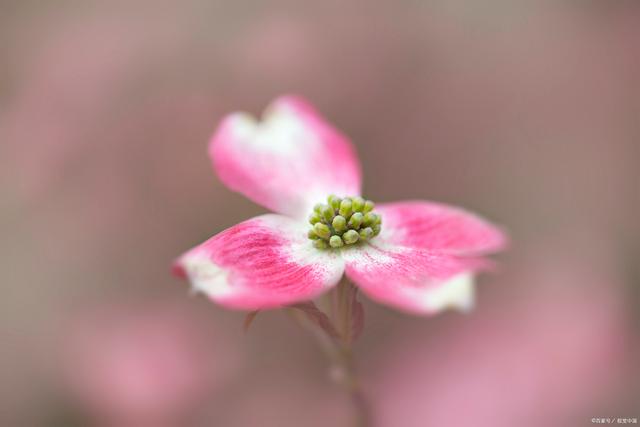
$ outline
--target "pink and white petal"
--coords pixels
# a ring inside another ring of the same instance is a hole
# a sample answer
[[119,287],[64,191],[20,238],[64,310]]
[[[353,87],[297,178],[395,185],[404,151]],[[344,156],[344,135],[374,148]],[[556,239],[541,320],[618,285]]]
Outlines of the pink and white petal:
[[454,256],[449,254],[433,252],[418,248],[395,246],[383,243],[366,245],[344,252],[347,276],[370,298],[380,303],[414,314],[435,314],[447,308],[454,308],[465,311],[473,308],[474,294],[473,278],[475,272],[485,267],[484,260]]
[[429,312],[437,313],[450,308],[465,312],[471,311],[475,304],[475,278],[473,272],[463,272],[449,279],[438,286],[424,293],[422,297]]
[[220,178],[229,188],[274,211],[299,218],[307,215],[315,203],[323,202],[328,195],[359,195],[361,186],[361,171],[357,154],[348,139],[318,114],[313,107],[301,99],[293,96],[285,96],[277,99],[266,109],[261,122],[257,122],[253,117],[245,113],[234,113],[224,119],[210,142],[209,151],[215,169]]
[[341,279],[344,269],[344,262],[339,255],[328,251],[320,251],[314,248],[306,236],[307,226],[280,215],[268,214],[245,221],[222,232],[184,254],[175,262],[174,273],[189,279],[196,290],[204,292],[214,301],[228,308],[247,310],[274,308],[312,299],[334,286]]
[[446,252],[459,255],[473,255],[486,254],[499,251],[505,247],[507,243],[506,235],[498,228],[479,216],[459,208],[438,203],[422,201],[408,201],[378,205],[376,209],[382,216],[383,224],[381,235],[383,239],[399,245]]

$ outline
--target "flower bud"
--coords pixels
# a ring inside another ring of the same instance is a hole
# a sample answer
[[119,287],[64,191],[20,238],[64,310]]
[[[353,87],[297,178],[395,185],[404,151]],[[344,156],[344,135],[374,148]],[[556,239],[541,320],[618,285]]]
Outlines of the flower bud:
[[362,224],[366,227],[368,227],[374,225],[376,220],[376,214],[375,214],[371,212],[365,214],[363,219]]
[[344,243],[341,237],[336,235],[335,235],[331,237],[329,241],[329,245],[333,248],[343,247]]
[[328,198],[328,202],[331,207],[334,211],[337,211],[339,209],[340,205],[342,199],[334,195],[330,195]]
[[372,237],[374,236],[374,232],[372,228],[371,227],[368,227],[361,229],[359,232],[360,239],[364,240],[368,240]]
[[364,217],[362,213],[358,212],[354,212],[349,220],[349,227],[357,230],[360,226],[362,223]]
[[333,228],[338,232],[342,232],[348,229],[346,219],[342,216],[338,215],[333,219],[332,224]]
[[313,229],[316,235],[324,239],[328,239],[331,235],[331,231],[329,227],[326,224],[322,223],[316,223]]
[[346,218],[350,216],[352,212],[352,203],[351,199],[347,198],[341,201],[339,209],[339,214],[344,217]]
[[352,244],[356,243],[359,239],[359,235],[357,231],[353,230],[348,230],[348,231],[344,233],[342,237],[345,243],[348,244]]
[[322,219],[320,215],[316,212],[313,212],[309,217],[309,222],[312,226],[313,225],[321,221]]
[[327,241],[319,239],[313,241],[313,246],[317,249],[327,249],[328,247]]
[[375,205],[372,201],[368,200],[365,203],[363,210],[363,214],[364,212],[365,214],[372,211],[374,209]]
[[322,216],[327,222],[331,222],[334,216],[334,212],[332,208],[328,205],[324,205],[322,208],[321,212]]
[[364,208],[365,204],[365,200],[361,197],[354,197],[352,200],[352,210],[355,212],[361,212]]

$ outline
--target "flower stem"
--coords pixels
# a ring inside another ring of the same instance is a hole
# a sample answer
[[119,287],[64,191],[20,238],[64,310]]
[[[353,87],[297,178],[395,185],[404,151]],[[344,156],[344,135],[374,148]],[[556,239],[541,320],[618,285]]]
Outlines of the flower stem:
[[359,427],[371,427],[371,417],[369,404],[363,392],[355,367],[353,355],[350,348],[345,348],[343,354],[340,367],[342,371],[343,375],[342,385],[349,395],[354,411],[354,426]]
[[344,389],[349,395],[354,411],[354,427],[370,427],[372,423],[369,404],[363,392],[360,380],[358,376],[352,348],[353,339],[358,334],[354,329],[354,307],[358,304],[356,299],[357,288],[345,278],[339,284],[333,292],[332,298],[335,302],[331,320],[340,334],[340,339],[334,342],[336,356],[332,358],[334,378]]
[[349,397],[354,411],[354,427],[372,427],[372,419],[370,407],[363,392],[356,368],[351,344],[358,335],[363,323],[362,307],[357,300],[357,289],[350,282],[345,279],[334,289],[325,301],[329,314],[322,312],[311,302],[291,306],[290,314],[304,327],[312,333],[331,362],[331,378],[345,390]]

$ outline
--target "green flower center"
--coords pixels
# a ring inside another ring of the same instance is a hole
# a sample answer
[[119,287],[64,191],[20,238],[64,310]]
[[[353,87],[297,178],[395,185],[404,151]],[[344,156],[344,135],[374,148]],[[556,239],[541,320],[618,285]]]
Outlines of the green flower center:
[[374,202],[358,197],[348,197],[342,198],[332,195],[327,198],[327,204],[317,204],[309,218],[311,226],[307,236],[313,241],[313,246],[319,249],[336,248],[357,244],[362,241],[367,241],[378,235],[381,229],[381,216],[373,212]]

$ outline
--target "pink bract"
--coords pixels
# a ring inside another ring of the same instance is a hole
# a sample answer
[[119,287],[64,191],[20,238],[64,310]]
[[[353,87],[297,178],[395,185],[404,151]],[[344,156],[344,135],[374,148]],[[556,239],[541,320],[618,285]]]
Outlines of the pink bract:
[[411,313],[432,314],[449,307],[468,309],[473,306],[474,276],[489,263],[480,257],[505,248],[507,238],[499,229],[483,219],[461,209],[431,202],[417,201],[382,204],[375,209],[382,217],[382,233],[370,241],[338,250],[317,250],[306,237],[309,226],[305,219],[316,203],[323,202],[329,195],[348,196],[360,195],[361,181],[360,165],[354,149],[346,137],[319,115],[313,107],[299,97],[285,96],[274,101],[266,110],[261,123],[245,113],[233,113],[225,118],[211,140],[209,150],[216,173],[229,188],[278,213],[256,217],[225,230],[181,256],[173,266],[176,274],[189,279],[196,289],[206,293],[211,299],[228,308],[254,310],[280,307],[315,298],[337,284],[344,273],[374,300]]

